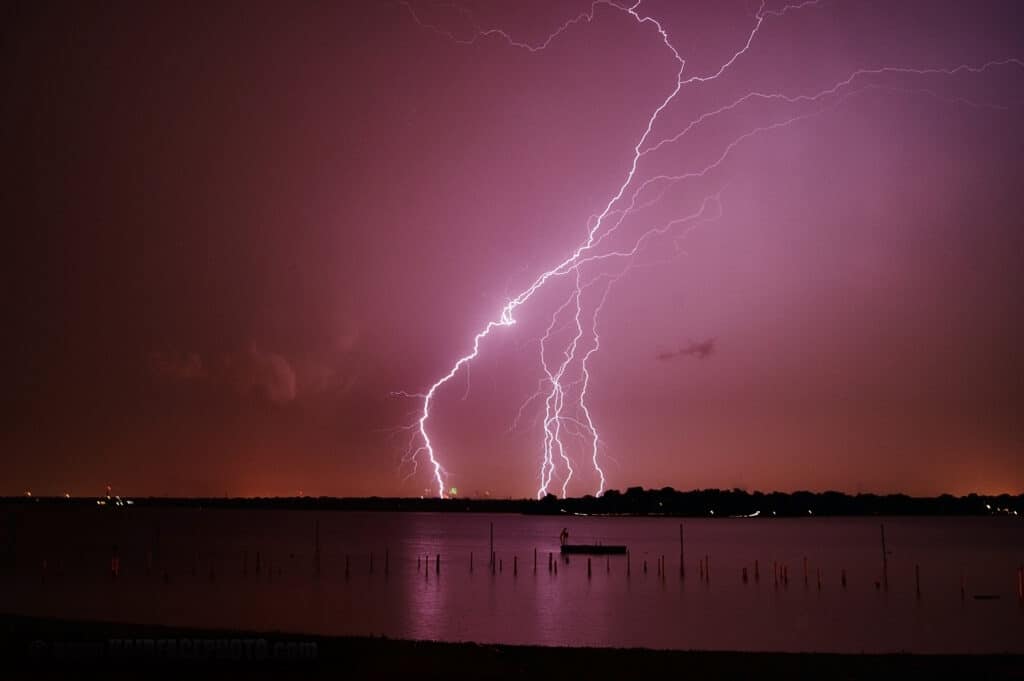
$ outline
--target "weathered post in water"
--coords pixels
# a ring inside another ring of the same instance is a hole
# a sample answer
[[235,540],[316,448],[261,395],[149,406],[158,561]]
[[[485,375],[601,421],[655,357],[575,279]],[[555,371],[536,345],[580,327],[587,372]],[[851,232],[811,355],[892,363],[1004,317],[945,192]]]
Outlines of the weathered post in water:
[[537,572],[537,548],[535,547],[533,551],[533,573],[536,574]]
[[587,573],[588,579],[590,579],[592,575],[591,563],[591,559],[589,556],[587,559]]
[[161,531],[160,521],[156,521],[154,525],[153,552],[153,557],[154,561],[159,563],[161,559],[160,549]]
[[440,554],[438,553],[435,557],[435,570],[436,574],[440,575]]
[[315,519],[314,544],[314,567],[315,575],[319,578],[321,570],[320,547],[320,528],[319,519]]
[[469,572],[472,573],[473,571],[473,552],[471,551],[469,555]]
[[886,546],[884,524],[880,524],[881,542],[883,566],[883,571],[882,580],[883,586],[886,590],[888,589],[887,566],[887,558],[888,554]]
[[685,578],[685,564],[684,541],[684,536],[683,523],[679,523],[680,560],[680,578]]
[[489,547],[492,565],[493,567],[494,553],[494,548],[493,525],[493,520],[489,525],[489,538]]

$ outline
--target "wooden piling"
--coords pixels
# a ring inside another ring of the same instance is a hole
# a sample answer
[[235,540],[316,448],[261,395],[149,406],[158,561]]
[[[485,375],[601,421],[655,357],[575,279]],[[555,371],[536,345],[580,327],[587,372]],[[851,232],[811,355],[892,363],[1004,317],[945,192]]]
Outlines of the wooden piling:
[[503,560],[501,559],[499,559],[499,572],[502,572],[503,570]]
[[[385,553],[384,573],[386,577],[389,573],[389,549],[386,548]],[[318,555],[318,574],[319,572],[319,553]]]
[[683,523],[679,523],[680,560],[680,579],[685,578],[685,563],[684,540],[684,536]]
[[319,519],[314,520],[314,567],[315,575],[319,577],[321,568],[320,549],[320,526]]
[[626,574],[628,578],[631,574],[631,559],[630,552],[627,550],[626,554],[627,558],[627,569]]
[[590,579],[592,575],[591,560],[590,556],[587,559],[587,573],[588,579]]
[[491,551],[490,556],[490,566],[492,575],[496,574],[496,569],[497,567],[495,559],[495,555],[493,551]]
[[552,572],[553,568],[553,553],[549,551],[548,569],[550,574]]
[[919,564],[915,564],[915,592],[918,599],[921,597],[920,580],[920,568]]
[[606,556],[606,573],[610,575],[610,557]]
[[554,564],[554,575],[556,575],[557,577],[558,571],[558,564],[556,561]]
[[817,586],[819,592],[822,588],[822,583],[821,570],[820,568],[816,568]]
[[803,557],[803,578],[805,587],[809,586],[808,585],[808,560],[806,556]]
[[642,569],[644,574],[647,574],[647,561],[645,558],[642,563]]
[[513,576],[517,576],[518,572],[518,559],[517,555],[514,555],[513,570]]
[[710,583],[710,576],[709,555],[705,554],[705,581]]
[[435,557],[435,573],[439,575],[440,573],[440,554],[438,553]]
[[755,559],[754,566],[754,579],[755,583],[759,582],[759,564],[758,560]]
[[962,601],[965,600],[966,591],[965,584],[965,577],[963,571],[961,571],[960,578],[960,596]]
[[473,571],[473,552],[471,551],[469,555],[469,572],[472,573]]
[[494,548],[494,542],[493,521],[489,523],[489,547],[492,564],[493,565],[494,555],[495,557]]
[[350,556],[346,553],[345,560],[345,576],[346,580],[350,577]]
[[374,567],[374,554],[372,551],[369,555],[369,573],[373,575]]
[[161,536],[161,529],[160,522],[156,521],[154,525],[154,533],[152,554],[155,562],[159,562],[161,558],[160,550]]
[[748,583],[748,576],[747,567],[744,566],[742,569],[742,573],[741,577],[742,581],[744,584]]
[[888,554],[886,546],[884,523],[880,525],[881,546],[882,552],[882,564],[883,568],[882,581],[883,587],[888,591],[887,562],[887,558]]
[[847,581],[846,570],[844,567],[841,571],[841,585],[844,590],[845,590],[847,586]]
[[537,549],[538,548],[534,547],[533,552],[533,573],[536,574],[537,572]]

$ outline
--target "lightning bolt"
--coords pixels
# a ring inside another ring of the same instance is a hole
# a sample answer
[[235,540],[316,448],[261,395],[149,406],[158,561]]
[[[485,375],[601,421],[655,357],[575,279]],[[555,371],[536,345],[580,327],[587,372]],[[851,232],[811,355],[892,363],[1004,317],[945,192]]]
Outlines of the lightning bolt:
[[[705,178],[721,168],[737,147],[750,139],[785,128],[830,111],[857,94],[880,89],[927,95],[948,102],[987,108],[1001,108],[960,98],[944,98],[930,90],[886,86],[870,80],[888,75],[953,76],[963,73],[977,74],[1001,66],[1024,66],[1019,58],[995,60],[979,65],[962,64],[951,68],[894,66],[858,69],[839,81],[810,95],[754,91],[704,113],[670,134],[654,139],[653,132],[661,116],[685,87],[705,84],[721,77],[750,50],[766,19],[820,4],[820,0],[807,0],[767,11],[762,0],[743,42],[717,69],[705,74],[685,76],[686,62],[659,20],[640,12],[641,1],[626,6],[607,0],[594,0],[586,10],[564,22],[537,44],[516,39],[502,28],[481,28],[468,11],[457,8],[474,26],[469,38],[423,20],[409,1],[401,2],[415,23],[461,45],[471,45],[490,37],[531,53],[541,52],[572,27],[595,21],[599,7],[623,14],[641,26],[651,26],[677,66],[675,79],[668,93],[648,117],[646,124],[633,149],[632,159],[622,181],[599,213],[589,216],[585,239],[561,261],[535,277],[529,286],[507,300],[495,317],[473,336],[469,351],[461,356],[423,393],[394,393],[422,401],[404,460],[411,463],[415,474],[420,456],[428,458],[439,497],[445,498],[445,471],[427,428],[438,392],[481,354],[481,344],[497,329],[516,325],[516,311],[552,282],[572,275],[570,293],[555,310],[540,341],[540,363],[543,374],[536,392],[522,404],[511,427],[516,428],[526,407],[541,399],[544,405],[538,499],[546,495],[562,468],[560,491],[564,498],[576,470],[565,435],[583,438],[587,457],[599,480],[597,496],[605,490],[606,477],[599,461],[601,442],[587,399],[591,377],[589,362],[600,349],[599,318],[614,286],[628,273],[647,244],[657,237],[674,234],[674,243],[696,225],[722,217],[721,190],[705,197],[696,211],[643,231],[627,248],[598,251],[629,218],[660,202],[671,188],[685,181]],[[715,159],[693,171],[654,175],[636,182],[641,161],[677,143],[708,121],[756,100],[787,105],[820,105],[816,109],[752,128],[730,140]],[[569,327],[572,335],[554,360],[549,357],[557,335]],[[596,287],[597,299],[588,309],[587,293]],[[706,215],[711,204],[718,208],[715,217]],[[605,268],[613,263],[619,267],[610,273]],[[650,198],[641,198],[656,189]]]

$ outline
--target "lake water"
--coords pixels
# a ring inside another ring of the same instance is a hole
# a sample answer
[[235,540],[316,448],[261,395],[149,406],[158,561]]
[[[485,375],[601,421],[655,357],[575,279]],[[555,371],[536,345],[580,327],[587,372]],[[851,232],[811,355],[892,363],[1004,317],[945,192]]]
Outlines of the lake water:
[[[1024,522],[1011,518],[684,519],[685,579],[680,574],[679,518],[540,517],[512,515],[127,508],[122,510],[13,507],[0,512],[0,552],[6,553],[0,612],[155,624],[302,633],[380,635],[401,638],[530,644],[767,651],[1024,653],[1024,605],[1018,600],[1017,569],[1024,561]],[[587,557],[558,558],[558,535],[565,526],[572,541],[628,545],[629,567],[625,556],[593,556],[588,577]],[[880,522],[884,522],[888,549],[888,590],[882,586]],[[487,567],[490,523],[500,570]],[[789,584],[776,584],[772,564],[787,565]],[[116,544],[121,576],[113,580],[109,565]],[[319,522],[320,570],[315,567],[315,524]],[[709,579],[701,579],[699,561],[708,556]],[[548,570],[548,552],[554,553],[558,574]],[[665,556],[665,576],[657,575],[660,556]],[[920,597],[916,590],[915,565],[920,565]]]

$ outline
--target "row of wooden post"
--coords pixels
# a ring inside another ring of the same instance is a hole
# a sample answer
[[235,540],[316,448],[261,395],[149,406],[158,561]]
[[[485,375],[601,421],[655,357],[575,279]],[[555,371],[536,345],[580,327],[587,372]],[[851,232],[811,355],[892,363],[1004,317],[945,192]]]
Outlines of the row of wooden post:
[[[876,582],[876,588],[888,589],[888,554],[884,524],[880,524],[880,533],[882,556],[882,577],[880,582]],[[319,576],[321,572],[320,524],[318,518],[314,523],[314,541],[313,566],[315,575]],[[788,565],[773,562],[773,577],[774,585],[788,586],[789,580]],[[492,574],[503,569],[502,560],[497,560],[494,548],[494,527],[492,521],[489,525],[490,565]],[[160,526],[156,523],[154,537],[154,549],[146,552],[146,574],[151,574],[154,562],[154,553],[159,548]],[[685,549],[683,524],[679,523],[679,534],[680,578],[685,578]],[[706,554],[699,562],[699,573],[702,581],[710,582],[710,556]],[[113,578],[119,578],[121,570],[119,553],[115,545],[110,562],[110,573]],[[1017,568],[1017,599],[1024,605],[1024,565]],[[921,598],[920,565],[915,563],[915,595]],[[663,580],[666,575],[665,556],[658,557],[657,573]],[[803,559],[803,579],[805,587],[809,586],[809,573],[808,560],[806,555]],[[549,551],[548,562],[548,573],[557,574],[557,563]],[[255,573],[260,574],[262,568],[260,551],[255,552]],[[961,573],[960,590],[962,600],[966,596],[966,579]],[[818,590],[822,588],[821,568],[815,568],[816,583]],[[248,574],[248,551],[243,551],[243,575]],[[385,549],[384,574],[389,575],[389,549]],[[840,578],[841,586],[845,589],[847,585],[846,571],[843,567]],[[346,553],[345,568],[346,579],[350,576],[350,557]],[[759,562],[754,560],[754,581],[759,582]],[[748,568],[744,566],[741,573],[743,584],[748,582]],[[440,554],[435,555],[435,572],[440,575]],[[518,556],[513,556],[513,574],[518,576]],[[537,572],[537,548],[533,550],[533,573]],[[369,570],[372,575],[374,569],[374,555],[371,551],[369,559]],[[627,577],[631,572],[630,554],[627,550]],[[588,578],[592,576],[592,563],[589,557],[587,563]],[[473,572],[473,553],[470,551],[469,568]],[[196,575],[197,553],[192,566],[192,574]],[[647,562],[645,558],[642,563],[643,572],[647,574]],[[610,559],[606,558],[606,572],[610,573]],[[215,579],[215,571],[210,565],[210,578]],[[43,564],[44,577],[48,567],[45,558]],[[165,569],[163,575],[164,581],[169,578]],[[274,570],[270,568],[268,573],[272,579]],[[429,555],[427,555],[427,571],[429,573]],[[278,577],[283,573],[278,565]],[[417,558],[417,571],[421,565]]]

